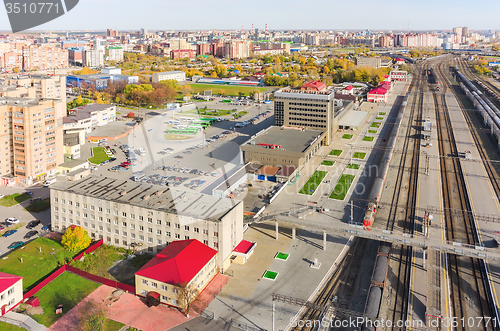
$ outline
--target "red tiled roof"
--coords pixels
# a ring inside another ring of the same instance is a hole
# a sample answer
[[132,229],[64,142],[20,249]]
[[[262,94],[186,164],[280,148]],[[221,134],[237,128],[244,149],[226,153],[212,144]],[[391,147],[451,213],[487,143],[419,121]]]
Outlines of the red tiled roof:
[[255,244],[256,243],[245,240],[242,240],[236,247],[234,250],[234,252],[245,254],[247,254]]
[[326,84],[323,83],[319,80],[315,81],[311,81],[306,83],[301,86],[301,89],[305,89],[308,88],[313,89],[322,90],[326,88]]
[[199,241],[194,239],[187,240],[175,241],[170,244],[134,274],[156,280],[164,283],[177,285],[189,283],[192,279],[217,253],[217,251],[205,245]]
[[350,85],[346,87],[346,90],[350,90],[349,91],[353,89],[353,87],[354,86]]
[[395,60],[399,62],[402,62],[400,61],[404,62],[405,60],[401,58],[396,58]]
[[368,94],[373,94],[382,95],[387,93],[387,90],[381,87],[377,87],[377,88],[370,90]]
[[3,292],[12,286],[20,280],[22,279],[22,277],[5,273],[0,272],[0,293]]

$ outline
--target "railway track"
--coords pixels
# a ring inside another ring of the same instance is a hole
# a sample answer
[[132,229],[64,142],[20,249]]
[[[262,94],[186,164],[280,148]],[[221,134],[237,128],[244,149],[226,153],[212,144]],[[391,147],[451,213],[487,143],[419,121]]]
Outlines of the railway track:
[[[452,329],[457,330],[471,330],[467,322],[471,320],[475,321],[478,317],[491,317],[488,301],[487,284],[488,280],[485,275],[483,267],[477,259],[459,257],[455,255],[447,255],[448,272],[450,281],[450,293],[451,315],[458,321],[465,321],[465,323],[460,322]],[[457,242],[472,244],[478,244],[478,236],[467,191],[465,180],[459,158],[440,158],[440,166],[445,225],[447,239]],[[445,82],[442,93],[433,93],[438,139],[439,151],[441,155],[458,155],[454,132],[450,129],[452,124],[445,97],[445,93],[451,87],[445,79],[441,66],[437,64],[436,71],[441,81]],[[476,325],[472,330],[494,330],[492,325]],[[445,211],[449,209],[456,209],[464,211],[460,218]]]
[[[403,144],[403,149],[409,153],[404,153],[401,157],[395,183],[395,189],[392,198],[386,229],[391,231],[400,229],[406,233],[413,233],[414,228],[415,210],[418,191],[418,178],[420,154],[421,134],[419,127],[423,116],[424,80],[423,72],[425,72],[425,64],[423,68],[417,67],[417,77],[412,83],[410,90],[411,92],[413,87],[416,91],[413,95],[405,137]],[[390,305],[390,310],[392,314],[388,316],[392,321],[406,321],[408,312],[409,294],[411,275],[411,262],[413,254],[413,249],[409,246],[399,246],[393,247],[393,258],[397,259],[398,263],[397,267],[392,269],[395,273],[398,280],[394,289],[394,298]],[[397,207],[401,199],[406,207],[402,210]],[[398,330],[402,328],[394,327],[385,330]],[[401,220],[401,211],[404,216]]]
[[[486,79],[482,78],[480,75],[476,75],[468,65],[463,59],[459,59],[458,58],[457,63],[462,69],[462,73],[472,82],[475,80],[479,81],[492,91],[496,96],[500,96],[500,88],[490,82]],[[497,107],[500,106],[500,102],[494,98],[493,97],[492,101],[497,104]],[[483,91],[484,94],[484,89],[481,87]]]
[[[316,330],[318,326],[314,321],[320,321],[329,310],[328,308],[333,306],[339,308],[347,308],[351,295],[353,292],[354,280],[356,279],[361,261],[365,252],[365,248],[369,239],[357,238],[336,270],[334,274],[328,281],[319,293],[317,297],[314,301],[315,307],[308,307],[299,319],[305,322],[291,329],[297,331],[303,331]],[[340,313],[336,313],[335,319],[344,319],[350,317]],[[306,322],[311,320],[311,324]]]

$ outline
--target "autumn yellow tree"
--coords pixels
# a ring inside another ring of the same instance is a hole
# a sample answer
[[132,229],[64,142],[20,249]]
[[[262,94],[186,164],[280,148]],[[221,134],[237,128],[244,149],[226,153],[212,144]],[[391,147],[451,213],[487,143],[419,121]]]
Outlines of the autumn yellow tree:
[[77,226],[72,226],[66,230],[62,238],[61,243],[68,251],[73,252],[81,251],[89,246],[91,242],[91,238],[89,236],[87,232],[83,227]]

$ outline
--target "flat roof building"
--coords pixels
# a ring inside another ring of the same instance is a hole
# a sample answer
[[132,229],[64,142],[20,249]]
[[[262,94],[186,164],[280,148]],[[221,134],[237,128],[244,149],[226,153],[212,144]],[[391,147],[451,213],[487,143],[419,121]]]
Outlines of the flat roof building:
[[236,200],[217,197],[194,192],[142,183],[105,177],[90,176],[80,180],[70,182],[66,181],[56,182],[50,186],[51,204],[52,208],[51,223],[54,230],[63,232],[72,225],[83,226],[95,240],[103,239],[106,244],[127,248],[140,249],[153,253],[159,252],[174,240],[183,240],[196,239],[219,252],[218,266],[224,270],[229,266],[232,252],[243,238],[243,202]]
[[333,134],[338,130],[337,119],[338,115],[347,109],[343,102],[336,102],[333,91],[318,91],[298,90],[285,89],[275,92],[274,99],[275,121],[275,126],[285,126],[303,128],[309,130],[318,130],[326,132],[326,138],[323,144],[328,145],[333,141]]
[[324,131],[272,126],[260,132],[253,138],[241,145],[240,148],[243,154],[245,164],[253,162],[257,162],[266,166],[279,167],[274,169],[270,168],[264,168],[270,171],[274,171],[273,176],[278,172],[279,168],[292,165],[299,169],[303,167],[306,162],[326,143],[326,132]]
[[152,82],[158,83],[158,82],[166,80],[175,80],[180,82],[186,80],[186,77],[185,72],[181,71],[171,71],[169,72],[153,73],[152,76]]

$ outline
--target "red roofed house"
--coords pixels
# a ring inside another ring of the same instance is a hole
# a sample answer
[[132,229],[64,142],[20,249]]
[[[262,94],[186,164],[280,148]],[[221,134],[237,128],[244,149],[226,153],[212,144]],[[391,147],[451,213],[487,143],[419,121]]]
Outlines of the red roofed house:
[[380,87],[378,87],[373,89],[368,92],[367,101],[369,102],[373,102],[377,103],[382,102],[387,102],[388,90],[384,88]]
[[408,76],[408,75],[407,71],[396,70],[392,70],[390,73],[390,77],[391,81],[406,81]]
[[185,240],[175,241],[170,244],[135,273],[135,283],[136,295],[148,297],[158,298],[161,303],[183,309],[186,309],[186,301],[185,296],[187,290],[191,295],[189,301],[192,302],[196,297],[210,282],[218,272],[218,269],[216,261],[218,252],[195,239]]
[[3,316],[4,314],[23,300],[23,294],[22,277],[0,272],[0,316]]
[[254,250],[256,246],[256,242],[246,241],[248,240],[242,240],[235,248],[233,251],[233,255],[231,258],[232,263],[235,263],[243,265],[246,264],[246,263],[253,253]]
[[402,58],[396,58],[395,60],[395,64],[400,65],[405,64],[405,60]]
[[316,91],[322,91],[326,90],[326,84],[323,83],[319,80],[315,81],[311,81],[306,83],[301,86],[301,90]]

